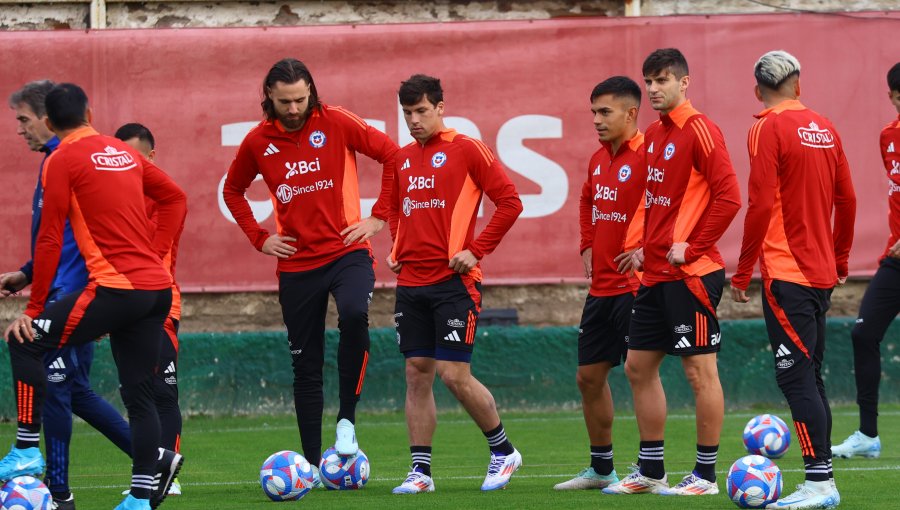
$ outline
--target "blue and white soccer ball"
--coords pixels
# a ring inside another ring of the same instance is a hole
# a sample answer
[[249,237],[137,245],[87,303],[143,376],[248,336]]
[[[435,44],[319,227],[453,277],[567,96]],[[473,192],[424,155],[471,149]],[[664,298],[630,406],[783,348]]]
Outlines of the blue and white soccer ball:
[[20,476],[12,479],[6,482],[0,489],[0,509],[5,510],[51,510],[52,497],[47,487],[39,480],[30,476]]
[[791,441],[791,433],[784,421],[774,415],[768,414],[762,414],[751,419],[743,430],[743,441],[750,455],[761,455],[774,459],[782,457],[788,449]]
[[780,497],[783,484],[782,475],[779,469],[771,460],[759,455],[749,455],[736,460],[728,472],[726,485],[729,498],[740,508],[762,508],[769,504],[774,502]]
[[320,465],[320,479],[324,486],[333,490],[351,490],[363,488],[369,478],[370,470],[368,458],[362,450],[351,456],[342,456],[338,454],[334,447],[330,447],[323,454]]
[[303,456],[296,452],[290,451],[279,451],[268,457],[263,464],[260,473],[260,483],[265,494],[273,501],[279,501],[298,500],[304,496],[312,489],[314,481],[313,467]]

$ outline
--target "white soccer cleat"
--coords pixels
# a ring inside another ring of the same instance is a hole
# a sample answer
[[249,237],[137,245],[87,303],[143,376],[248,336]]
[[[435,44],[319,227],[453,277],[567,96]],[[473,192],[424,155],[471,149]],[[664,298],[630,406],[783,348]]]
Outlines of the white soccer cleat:
[[522,455],[515,449],[510,455],[497,455],[492,453],[485,479],[481,487],[481,491],[490,491],[504,488],[509,483],[511,476],[522,466]]
[[435,491],[435,485],[433,479],[429,476],[414,470],[409,472],[407,477],[402,484],[396,487],[392,490],[392,494],[415,494]]
[[578,490],[601,489],[619,481],[615,469],[609,475],[600,475],[591,467],[587,467],[572,479],[555,485],[554,490]]
[[827,510],[837,507],[840,501],[840,496],[835,486],[830,481],[820,482],[815,482],[807,481],[802,484],[797,486],[797,490],[793,493],[774,502],[767,505],[767,509],[799,510],[812,509],[823,509]]
[[668,489],[667,478],[667,474],[660,480],[644,476],[637,470],[618,482],[610,485],[601,491],[606,494],[647,494],[645,493],[659,494],[664,490]]
[[169,489],[168,494],[170,496],[178,496],[182,495],[181,486],[179,481],[176,476],[173,481]]
[[842,458],[860,457],[871,458],[879,458],[881,451],[881,447],[880,438],[876,436],[874,438],[867,436],[859,431],[856,431],[851,435],[842,443],[831,448],[832,456]]
[[337,423],[336,430],[336,438],[334,447],[338,454],[344,456],[348,456],[355,455],[359,450],[358,442],[356,438],[354,424],[346,419],[342,419]]
[[697,476],[692,472],[683,478],[681,482],[671,488],[665,489],[659,492],[660,495],[695,496],[700,495],[715,495],[719,493],[717,484]]

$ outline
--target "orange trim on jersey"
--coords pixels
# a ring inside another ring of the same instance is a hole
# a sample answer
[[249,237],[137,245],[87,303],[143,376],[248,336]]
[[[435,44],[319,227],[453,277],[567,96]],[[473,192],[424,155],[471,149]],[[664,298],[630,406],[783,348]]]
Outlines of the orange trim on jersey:
[[174,321],[172,317],[167,317],[164,322],[164,330],[167,336],[171,342],[173,346],[177,355],[179,348],[179,343],[175,326]]
[[[685,189],[682,202],[677,212],[673,233],[672,243],[685,242],[699,221],[708,205],[710,198],[710,189],[705,177],[694,168],[692,168],[688,183]],[[702,276],[723,268],[721,265],[715,262],[707,255],[703,255],[698,260],[680,267],[681,271],[687,275]]]
[[339,106],[329,106],[329,109],[343,114],[347,117],[354,122],[359,125],[360,128],[365,129],[367,125],[364,120],[355,114]]
[[172,304],[170,308],[169,316],[177,320],[181,320],[181,295],[180,288],[177,284],[173,284],[172,289]]
[[62,139],[60,141],[61,144],[70,144],[87,137],[92,136],[99,135],[99,132],[94,129],[93,127],[88,125],[79,128],[73,131],[66,136]]
[[106,287],[121,289],[133,289],[133,285],[126,276],[118,272],[115,268],[103,255],[100,249],[95,242],[86,223],[76,196],[72,192],[69,211],[69,221],[78,246],[84,258],[89,274],[90,281]]
[[778,114],[785,111],[790,110],[799,111],[807,108],[799,100],[793,99],[795,100],[786,100],[772,107],[763,110],[755,115],[755,117],[760,118],[764,117],[770,113]]
[[481,141],[471,138],[464,138],[472,143],[479,151],[484,159],[486,164],[490,165],[494,159],[490,151]]
[[[361,214],[360,207],[360,196],[358,182],[358,171],[354,152],[349,148],[345,148],[345,154],[344,171],[342,189],[344,219],[347,226],[359,223]],[[367,240],[365,244],[369,244]]]
[[763,117],[756,122],[751,128],[748,137],[748,151],[751,158],[755,157],[758,152],[759,142],[759,138],[763,124],[764,124],[769,117]]
[[457,130],[451,129],[447,129],[438,133],[438,137],[439,136],[441,140],[448,142],[452,142],[458,134]]
[[687,100],[667,114],[670,120],[682,129],[687,121],[692,117],[701,113],[693,107],[690,100]]
[[369,355],[369,351],[364,352],[364,357],[358,381],[358,384],[355,391],[355,395],[358,396],[360,395],[364,380],[368,361]]
[[781,192],[782,187],[779,176],[775,191],[775,196],[769,224],[762,248],[761,271],[767,279],[775,279],[787,281],[810,287],[810,283],[799,267],[798,263],[793,256],[787,239],[784,222],[783,207]]
[[702,121],[696,120],[690,124],[697,137],[698,140],[704,150],[705,155],[708,157],[711,152],[716,148],[712,137],[706,125]]
[[638,152],[641,146],[644,142],[644,134],[638,130],[633,137],[628,140],[627,144],[629,149],[634,152]]
[[480,266],[475,266],[468,274],[460,275],[461,279],[469,294],[476,308],[476,312],[481,313],[481,305],[482,297],[481,293],[477,288],[475,284],[482,281],[483,275]]
[[97,284],[94,282],[89,282],[77,299],[73,307],[68,316],[57,348],[61,348],[66,345],[70,337],[74,330],[80,323],[83,318],[87,308],[93,301],[96,295],[96,290]]
[[273,218],[275,222],[276,228],[276,232],[280,235],[282,235],[282,223],[280,220],[278,209],[278,203],[276,197],[270,193],[270,199],[273,205]]
[[453,210],[451,220],[450,230],[448,238],[448,260],[463,249],[466,237],[468,233],[471,222],[475,220],[474,216],[481,198],[481,191],[468,173],[461,189]]
[[778,303],[771,291],[772,280],[764,280],[763,285],[766,299],[772,311],[782,328],[795,346],[809,359],[810,355],[808,351],[796,331],[790,323],[785,311]]

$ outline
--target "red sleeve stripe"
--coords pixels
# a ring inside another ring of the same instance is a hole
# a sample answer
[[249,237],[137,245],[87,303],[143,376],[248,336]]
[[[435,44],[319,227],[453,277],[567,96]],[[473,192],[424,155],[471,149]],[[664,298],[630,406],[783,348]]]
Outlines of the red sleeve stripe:
[[697,136],[705,153],[707,157],[715,147],[715,145],[707,127],[700,121],[695,121],[690,124]]
[[759,142],[759,138],[762,126],[768,117],[764,117],[759,120],[752,126],[748,136],[748,149],[751,158],[756,156],[758,150]]
[[353,113],[340,107],[333,107],[334,110],[343,114],[350,119],[358,124],[361,128],[365,129],[367,125],[364,120]]
[[465,139],[470,141],[481,153],[485,160],[488,165],[493,162],[493,157],[490,151],[481,141],[467,137]]

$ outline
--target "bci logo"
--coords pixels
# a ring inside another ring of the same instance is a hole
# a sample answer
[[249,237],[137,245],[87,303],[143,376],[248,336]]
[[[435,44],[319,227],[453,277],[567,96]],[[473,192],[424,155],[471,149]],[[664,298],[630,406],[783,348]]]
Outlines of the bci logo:
[[286,162],[285,165],[288,171],[285,176],[286,180],[296,175],[302,175],[311,172],[318,172],[321,168],[319,158],[315,158],[315,160],[310,162],[306,161]]
[[422,176],[414,177],[416,176],[409,176],[409,185],[407,189],[407,193],[413,190],[422,189],[431,189],[435,188],[435,177],[433,174],[430,178]]

